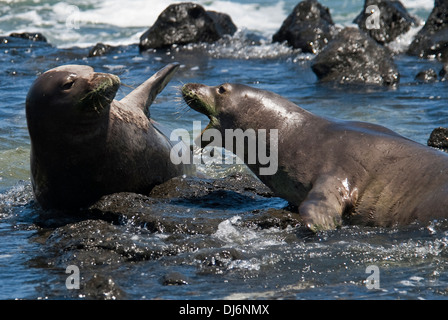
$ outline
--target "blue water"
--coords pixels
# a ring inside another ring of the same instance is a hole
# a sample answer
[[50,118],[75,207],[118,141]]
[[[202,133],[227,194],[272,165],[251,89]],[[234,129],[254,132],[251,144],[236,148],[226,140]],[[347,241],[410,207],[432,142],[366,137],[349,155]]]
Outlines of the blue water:
[[[419,71],[432,68],[438,72],[442,66],[438,61],[421,60],[402,54],[412,38],[412,33],[391,45],[401,77],[399,85],[395,88],[341,87],[319,83],[310,67],[313,57],[279,44],[272,44],[270,39],[297,2],[289,0],[279,2],[242,0],[238,1],[197,1],[207,8],[228,13],[240,29],[236,35],[219,43],[145,53],[140,53],[136,44],[139,36],[154,22],[158,15],[171,1],[151,1],[85,0],[80,2],[36,1],[0,1],[0,36],[13,32],[34,31],[42,32],[50,43],[32,43],[18,39],[9,39],[0,45],[0,299],[28,298],[33,299],[86,298],[65,290],[64,260],[58,264],[48,257],[49,244],[38,240],[47,231],[35,225],[41,211],[34,205],[30,186],[29,155],[30,144],[25,119],[25,98],[32,81],[44,71],[63,64],[89,64],[97,71],[117,74],[125,85],[118,92],[118,99],[166,64],[175,61],[181,64],[180,71],[151,107],[151,116],[168,129],[185,128],[192,131],[192,121],[207,123],[206,117],[187,109],[180,99],[179,88],[183,83],[194,82],[216,85],[225,82],[238,82],[277,92],[313,113],[336,118],[367,121],[383,125],[424,145],[434,127],[448,126],[448,93],[446,82],[418,83],[413,79]],[[188,243],[219,241],[219,248],[231,248],[241,253],[239,257],[222,263],[217,269],[210,270],[201,263],[196,251],[180,250],[178,255],[133,263],[113,264],[100,268],[106,277],[112,277],[131,299],[189,299],[258,298],[327,299],[444,299],[448,294],[448,234],[444,222],[391,229],[350,227],[313,236],[293,227],[259,230],[240,223],[238,217],[255,206],[281,208],[287,204],[279,198],[235,202],[235,197],[220,199],[224,209],[210,209],[210,217],[224,220],[214,234],[189,234],[177,235]],[[125,225],[116,227],[124,241],[163,247],[173,245],[171,234],[151,233],[133,226]],[[340,25],[349,25],[362,8],[363,1],[347,0],[325,1],[320,2],[329,7],[334,20]],[[243,165],[232,165],[217,168],[199,167],[197,172],[209,178],[222,178],[238,172],[247,172]],[[159,280],[167,270],[180,272],[192,280],[187,286],[163,286]],[[365,287],[366,267],[373,264],[381,269],[381,289],[370,290]],[[99,41],[120,46],[104,57],[87,58],[88,48]],[[432,8],[427,1],[402,1],[410,12],[425,20]],[[193,219],[204,209],[192,206],[184,216]]]

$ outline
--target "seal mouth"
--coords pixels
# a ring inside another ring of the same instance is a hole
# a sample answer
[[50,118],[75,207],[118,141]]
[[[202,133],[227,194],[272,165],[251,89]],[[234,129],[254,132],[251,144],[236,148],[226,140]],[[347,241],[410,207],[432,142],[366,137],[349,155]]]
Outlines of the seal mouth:
[[217,126],[219,122],[217,119],[217,114],[216,110],[207,94],[209,92],[206,90],[208,87],[204,85],[192,83],[188,83],[183,86],[181,90],[184,100],[190,108],[194,110],[207,116],[210,121],[209,126]]
[[190,108],[207,116],[210,118],[210,115],[208,111],[209,109],[207,105],[205,103],[203,99],[201,99],[198,93],[198,89],[199,85],[197,84],[193,84],[189,83],[184,85],[181,90],[184,100]]
[[99,73],[95,73],[89,82],[91,89],[89,92],[80,99],[80,103],[83,107],[84,111],[89,111],[94,112],[99,114],[103,110],[111,104],[119,88],[121,83],[119,77],[111,74]]
[[196,111],[205,115],[209,118],[209,123],[201,133],[195,140],[197,145],[199,145],[203,148],[210,143],[202,142],[202,136],[206,130],[213,128],[219,127],[219,121],[216,116],[217,116],[215,107],[208,101],[206,93],[207,86],[199,84],[192,83],[188,83],[183,86],[181,90],[184,100],[189,107]]

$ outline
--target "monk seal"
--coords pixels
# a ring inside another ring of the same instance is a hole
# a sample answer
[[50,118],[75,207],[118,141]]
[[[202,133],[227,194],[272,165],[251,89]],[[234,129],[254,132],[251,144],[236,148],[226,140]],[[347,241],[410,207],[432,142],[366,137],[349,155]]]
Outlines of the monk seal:
[[147,193],[155,186],[183,173],[183,166],[173,164],[170,160],[171,143],[155,126],[149,116],[149,107],[157,96],[164,88],[178,69],[179,64],[170,64],[155,74],[121,100],[113,100],[120,85],[120,80],[116,75],[94,72],[93,67],[82,65],[66,65],[49,70],[38,77],[29,90],[26,100],[26,117],[31,143],[31,178],[35,199],[45,209],[74,209],[88,206],[104,195],[119,192]]
[[408,139],[382,126],[361,122],[332,120],[314,115],[277,94],[243,85],[228,83],[214,87],[198,84],[185,84],[181,90],[185,101],[193,109],[206,115],[211,121],[206,129],[215,128],[223,134],[226,129],[278,130],[277,146],[270,145],[270,139],[265,139],[269,149],[278,148],[278,169],[273,175],[259,175],[260,161],[247,165],[259,178],[279,196],[297,206],[305,225],[313,231],[333,229],[345,223],[378,226],[391,226],[408,224],[416,220],[425,221],[448,217],[448,155]]

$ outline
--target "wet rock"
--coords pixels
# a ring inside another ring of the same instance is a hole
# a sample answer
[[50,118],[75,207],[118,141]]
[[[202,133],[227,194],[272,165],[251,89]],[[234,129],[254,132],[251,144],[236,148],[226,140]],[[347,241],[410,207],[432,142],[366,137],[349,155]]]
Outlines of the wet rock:
[[139,46],[141,51],[153,48],[160,48],[169,47],[175,44],[182,44],[206,42],[209,43],[217,41],[227,34],[232,35],[236,32],[237,28],[228,15],[212,11],[207,11],[200,5],[193,3],[181,3],[168,6],[160,15],[154,25],[141,36]]
[[162,284],[166,286],[171,285],[188,285],[191,280],[189,278],[178,272],[169,272],[169,273],[163,276],[161,280]]
[[304,52],[317,53],[321,51],[333,37],[335,30],[333,21],[330,14],[329,9],[323,6],[317,0],[307,0],[301,2],[295,7],[293,11],[286,19],[279,30],[274,34],[273,39],[274,42],[282,42],[287,41],[288,44],[294,48],[300,48]]
[[15,38],[19,38],[28,40],[33,41],[43,42],[47,42],[47,39],[40,33],[35,33],[26,32],[22,33],[12,33],[8,36]]
[[202,250],[195,256],[195,260],[199,262],[200,266],[200,273],[205,274],[213,274],[222,273],[227,270],[228,270],[233,261],[242,259],[243,257],[241,252],[234,248],[215,248],[211,249],[206,249]]
[[124,223],[142,227],[152,232],[180,234],[211,234],[215,232],[219,224],[224,218],[217,217],[209,215],[207,209],[202,210],[197,212],[197,216],[193,220],[188,214],[188,207],[181,206],[177,205],[175,199],[173,202],[155,199],[141,195],[129,193],[118,193],[104,197],[90,208],[96,215],[102,214],[105,220],[119,220]]
[[[353,22],[357,24],[361,30],[365,31],[369,35],[376,41],[381,44],[385,44],[394,40],[399,36],[409,31],[411,27],[418,25],[418,19],[409,14],[406,9],[400,1],[378,0],[366,0],[362,12],[357,16]],[[371,12],[365,13],[368,7],[373,5],[378,7],[380,13]],[[373,25],[374,22],[377,22],[377,26]]]
[[448,77],[448,64],[444,64],[442,68],[439,72],[439,76],[441,81],[446,81]]
[[447,128],[440,127],[433,130],[428,140],[427,145],[432,147],[437,148],[443,151],[448,152],[448,128]]
[[347,27],[340,32],[324,49],[320,54],[316,56],[312,65],[312,69],[320,81],[327,82],[359,84],[366,84],[391,86],[399,83],[399,72],[391,57],[391,54],[388,49],[380,45],[362,31],[356,28]]
[[89,50],[89,52],[88,57],[92,57],[105,55],[106,54],[112,50],[113,48],[112,46],[101,43],[97,43],[94,47]]
[[427,69],[429,70],[425,70],[421,71],[416,75],[415,80],[416,80],[427,83],[431,82],[435,82],[437,79],[437,75],[436,71],[432,69]]
[[245,224],[255,226],[260,229],[278,228],[283,229],[289,227],[293,227],[304,226],[302,219],[298,212],[298,208],[294,207],[288,207],[284,209],[269,209],[264,212],[257,215],[251,218],[245,219]]
[[[216,210],[233,209],[239,205],[247,207],[247,203],[253,202],[254,209],[261,205],[263,198],[273,197],[273,193],[262,183],[254,177],[247,175],[237,175],[224,179],[201,179],[193,177],[182,178],[176,177],[154,188],[148,196],[131,193],[119,193],[106,196],[90,208],[92,214],[108,221],[127,223],[144,227],[152,232],[158,232],[198,234],[211,234],[217,230],[219,223],[235,214],[231,210],[228,215],[221,214],[217,216],[210,214],[210,210]],[[193,220],[188,214],[189,207],[194,209],[196,213]]]
[[[150,266],[154,264],[175,268],[186,265],[195,267],[194,278],[198,275],[222,274],[231,272],[248,263],[260,263],[238,247],[230,246],[228,242],[239,242],[246,232],[264,234],[264,229],[279,228],[284,241],[295,241],[300,220],[295,208],[281,208],[287,202],[273,196],[272,192],[253,175],[239,174],[220,179],[176,178],[154,188],[149,196],[130,193],[119,193],[105,196],[89,209],[72,212],[59,212],[39,211],[33,219],[36,234],[32,240],[41,246],[39,256],[32,261],[33,267],[55,270],[57,277],[47,289],[62,288],[60,295],[69,298],[102,299],[125,299],[132,295],[132,290],[127,290],[133,283],[123,271],[132,268],[140,268],[146,263]],[[165,286],[191,285],[195,278],[189,279],[183,272],[169,272],[165,270],[151,275],[156,285]],[[67,278],[65,271],[68,265],[76,265],[80,271],[80,290],[65,290],[64,285]],[[232,234],[233,227],[237,234]]]
[[86,281],[84,285],[80,291],[80,295],[86,298],[96,300],[114,300],[125,299],[126,295],[124,291],[110,278],[105,277],[99,274],[94,274],[91,278]]
[[184,198],[199,197],[207,195],[210,191],[227,190],[242,193],[247,192],[254,193],[260,196],[267,197],[272,197],[274,196],[271,190],[254,176],[244,174],[236,174],[224,179],[204,179],[193,177],[182,178],[178,177],[172,179],[160,185],[154,187],[151,191],[150,196],[154,198]]
[[102,220],[93,220],[89,219],[76,223],[68,224],[65,226],[57,228],[50,234],[46,242],[54,250],[60,253],[57,257],[56,264],[74,264],[80,267],[85,266],[100,266],[117,264],[129,261],[139,261],[155,259],[164,254],[163,248],[136,244],[131,235],[127,234],[123,228]]
[[442,61],[448,61],[448,2],[445,0],[435,0],[435,5],[425,24],[415,37],[408,49],[407,53],[413,56],[417,56],[423,58],[430,58],[434,57]]

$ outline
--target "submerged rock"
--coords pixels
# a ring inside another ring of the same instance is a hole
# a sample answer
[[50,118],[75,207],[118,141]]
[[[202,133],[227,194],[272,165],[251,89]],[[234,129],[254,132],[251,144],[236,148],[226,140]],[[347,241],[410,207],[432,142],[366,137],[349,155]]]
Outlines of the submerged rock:
[[287,41],[288,44],[294,48],[300,48],[304,52],[317,53],[321,51],[333,37],[334,31],[334,23],[332,19],[328,8],[325,7],[315,0],[307,0],[301,2],[295,7],[293,11],[286,19],[279,30],[274,34],[273,39],[274,42],[280,42]]
[[[400,1],[392,0],[366,0],[362,12],[357,16],[353,22],[357,24],[361,30],[365,31],[369,35],[376,41],[381,44],[385,44],[394,40],[399,36],[409,31],[411,27],[418,25],[418,20],[409,14],[406,9]],[[378,6],[379,12],[365,12],[371,6]]]
[[443,151],[448,152],[448,128],[447,128],[440,127],[433,130],[428,140],[427,145],[432,147],[437,148]]
[[141,36],[139,46],[141,51],[153,48],[162,48],[171,46],[174,44],[182,44],[206,42],[209,43],[217,41],[227,34],[232,35],[236,32],[237,28],[228,15],[212,11],[207,11],[200,5],[193,3],[181,3],[168,6],[160,15],[154,25]]
[[[126,299],[131,293],[122,286],[129,282],[127,273],[122,272],[128,268],[139,268],[144,261],[165,266],[175,266],[174,270],[162,269],[154,275],[149,270],[145,280],[155,285],[193,285],[195,280],[189,278],[193,274],[220,274],[233,270],[238,261],[249,259],[244,250],[228,246],[228,242],[244,240],[245,232],[253,232],[261,235],[275,227],[280,233],[296,239],[299,227],[303,227],[304,234],[310,232],[303,226],[295,207],[293,212],[283,207],[287,202],[273,196],[272,192],[253,175],[234,175],[223,179],[175,178],[153,189],[149,196],[130,193],[119,193],[105,196],[88,210],[67,213],[47,211],[40,211],[34,222],[34,228],[38,231],[33,240],[43,246],[41,254],[34,264],[47,268],[50,264],[60,276],[55,285],[63,289],[68,275],[64,272],[69,264],[79,267],[81,289],[62,291],[61,295],[69,297],[81,296],[87,299]],[[196,272],[177,272],[178,265],[188,265],[195,268]]]
[[448,1],[444,0],[435,0],[435,5],[424,26],[417,34],[409,47],[407,52],[409,55],[416,56],[423,58],[430,58],[434,57],[443,61],[448,61]]
[[105,277],[100,274],[94,274],[91,278],[86,281],[84,286],[80,289],[80,294],[86,298],[97,300],[114,300],[125,299],[126,295],[124,291],[110,278]]
[[419,81],[427,83],[429,82],[433,82],[437,80],[437,75],[436,71],[432,69],[427,69],[429,70],[424,70],[419,72],[416,76],[415,79]]
[[[166,255],[172,255],[179,251],[189,251],[193,247],[211,245],[204,242],[200,244],[176,243],[171,246],[158,246],[136,245],[131,234],[127,233],[123,234],[123,225],[143,229],[150,233],[186,235],[209,235],[216,232],[220,223],[239,214],[242,216],[242,224],[255,226],[261,229],[275,227],[283,228],[300,224],[299,214],[283,209],[276,209],[266,206],[267,200],[273,197],[272,192],[256,178],[246,175],[237,175],[223,179],[213,180],[194,178],[175,178],[155,188],[149,196],[130,193],[118,193],[105,196],[86,211],[82,211],[77,214],[71,212],[64,215],[59,212],[43,212],[41,218],[36,219],[36,225],[43,229],[52,231],[43,234],[41,239],[35,241],[49,244],[53,248],[62,252],[68,252],[68,256],[62,255],[58,256],[59,261],[68,262],[72,257],[70,250],[79,250],[77,257],[86,265],[97,265],[153,259]],[[194,215],[190,214],[189,210],[194,210]]]
[[182,274],[178,272],[169,272],[162,277],[161,282],[162,284],[166,286],[171,285],[188,285],[191,280],[189,280],[189,278]]
[[97,43],[94,47],[92,47],[89,51],[88,57],[92,57],[105,55],[106,54],[112,50],[113,48],[112,46],[101,43]]
[[[211,180],[190,177],[186,178],[176,177],[163,184],[155,187],[148,196],[131,193],[118,193],[105,196],[90,208],[91,212],[102,219],[116,223],[131,223],[137,226],[142,226],[152,232],[183,234],[211,234],[215,232],[222,221],[236,215],[232,211],[239,207],[245,207],[248,211],[245,219],[247,223],[261,226],[267,223],[272,226],[272,214],[268,213],[264,214],[259,213],[254,216],[250,210],[249,203],[253,203],[253,210],[259,212],[260,207],[266,199],[274,197],[273,192],[256,178],[246,175],[236,175],[225,179]],[[213,215],[213,211],[230,210],[228,215]],[[195,212],[194,219],[185,212],[190,208],[194,208]],[[285,214],[284,221],[290,221],[291,216]],[[286,225],[277,220],[277,225]]]
[[15,38],[19,38],[28,40],[32,41],[47,42],[47,39],[41,33],[37,33],[25,32],[23,33],[12,33],[8,36]]
[[389,50],[380,45],[366,34],[358,29],[347,27],[340,32],[314,60],[312,65],[312,69],[319,79],[324,82],[334,82],[342,84],[348,83],[359,84],[386,85],[389,86],[399,83],[399,72],[391,57]]
[[442,68],[439,72],[439,75],[441,79],[441,81],[446,81],[448,76],[448,64],[446,64],[448,63],[444,64]]

